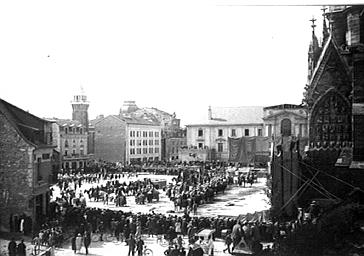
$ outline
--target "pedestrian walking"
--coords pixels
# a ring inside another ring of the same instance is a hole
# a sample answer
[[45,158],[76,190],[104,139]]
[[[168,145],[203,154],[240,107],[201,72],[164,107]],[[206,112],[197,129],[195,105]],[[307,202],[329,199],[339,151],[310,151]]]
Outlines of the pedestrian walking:
[[223,250],[224,254],[227,250],[229,254],[231,254],[230,245],[231,245],[233,241],[231,237],[231,235],[232,234],[228,233],[225,238],[225,244],[227,247]]
[[86,254],[87,256],[88,254],[88,249],[90,245],[91,241],[91,236],[90,232],[86,231],[84,233],[83,240],[85,248]]
[[16,256],[17,246],[17,245],[14,238],[12,238],[8,245],[8,250],[9,256]]

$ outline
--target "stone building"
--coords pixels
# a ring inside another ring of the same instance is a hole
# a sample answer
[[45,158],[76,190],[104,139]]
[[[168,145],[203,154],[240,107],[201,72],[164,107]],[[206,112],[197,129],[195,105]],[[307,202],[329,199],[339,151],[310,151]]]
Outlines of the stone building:
[[[303,154],[301,145],[302,141],[289,137],[276,144],[273,165],[273,206],[281,212],[294,216],[296,207],[306,207],[312,200],[330,202],[338,202],[344,199],[356,188],[363,191],[364,147],[364,25],[363,6],[339,6],[329,7],[328,13],[324,7],[323,22],[322,44],[317,43],[315,19],[312,19],[312,37],[308,53],[308,81],[304,91],[303,105],[306,109],[308,118],[308,146]],[[296,196],[298,190],[302,191]]]
[[208,149],[209,153],[208,160],[218,160],[227,161],[229,158],[229,149],[228,138],[248,137],[257,136],[261,137],[266,135],[264,133],[263,112],[263,107],[255,106],[248,106],[244,107],[219,107],[213,108],[209,107],[207,117],[195,124],[186,125],[187,129],[187,146],[191,148]]
[[175,145],[186,145],[186,134],[185,130],[180,127],[180,119],[176,118],[176,113],[171,114],[157,108],[152,107],[148,107],[140,108],[136,105],[135,101],[124,101],[124,103],[120,110],[120,115],[123,116],[136,117],[136,118],[148,120],[155,123],[159,123],[162,132],[161,139],[162,146],[161,147],[161,160],[171,161],[172,160],[178,159],[178,153],[177,153],[179,146]]
[[301,105],[287,104],[280,104],[282,105],[270,106],[264,108],[264,115],[263,119],[264,121],[265,133],[268,137],[272,136],[276,138],[281,136],[283,134],[287,136],[308,137],[308,118],[307,111],[306,107]]
[[19,222],[24,218],[24,231],[28,233],[34,228],[40,225],[48,211],[49,193],[50,182],[52,181],[52,169],[57,167],[57,163],[55,148],[52,136],[52,122],[47,121],[37,117],[5,101],[0,99],[0,203],[0,229],[10,231],[19,231]]
[[65,119],[53,119],[53,131],[55,137],[58,141],[57,146],[58,153],[59,151],[61,155],[61,169],[75,169],[84,168],[87,164],[89,160],[88,149],[88,134],[85,127],[78,121],[69,120]]
[[95,159],[113,162],[119,162],[125,164],[139,162],[157,161],[161,160],[161,128],[158,123],[156,123],[140,118],[115,115],[109,115],[109,116],[102,118],[95,122]]

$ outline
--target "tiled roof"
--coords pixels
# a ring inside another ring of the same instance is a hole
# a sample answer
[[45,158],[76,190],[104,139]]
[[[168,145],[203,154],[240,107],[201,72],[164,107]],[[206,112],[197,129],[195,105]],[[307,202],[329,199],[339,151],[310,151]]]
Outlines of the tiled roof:
[[210,121],[208,118],[208,112],[206,109],[206,115],[202,118],[196,122],[196,120],[193,124],[189,124],[186,126],[195,125],[226,125],[249,124],[256,124],[263,123],[263,106],[242,106],[240,107],[211,107],[212,118]]
[[44,137],[42,133],[44,133],[44,128],[45,124],[49,124],[53,122],[37,117],[9,103],[4,100],[0,99],[0,110],[19,133],[23,138],[29,142],[34,145],[41,146],[45,146],[46,142]]

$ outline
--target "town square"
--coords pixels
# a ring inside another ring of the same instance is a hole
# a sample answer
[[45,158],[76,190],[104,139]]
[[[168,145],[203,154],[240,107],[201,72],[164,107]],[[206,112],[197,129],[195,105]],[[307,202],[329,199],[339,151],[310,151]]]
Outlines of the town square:
[[210,1],[201,0],[178,2],[161,0],[149,1],[75,1],[49,2],[38,0],[32,1],[0,3],[0,29],[2,33],[0,92],[0,256],[72,256],[79,255],[102,256],[213,256],[231,255],[280,256],[361,256],[364,252],[364,5],[356,4],[344,5],[316,3],[286,2]]

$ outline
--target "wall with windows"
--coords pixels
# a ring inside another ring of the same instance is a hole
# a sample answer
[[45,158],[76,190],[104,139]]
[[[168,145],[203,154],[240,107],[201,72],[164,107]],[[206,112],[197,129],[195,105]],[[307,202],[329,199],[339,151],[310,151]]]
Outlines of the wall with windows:
[[126,161],[130,163],[131,162],[138,162],[157,161],[161,160],[161,127],[156,125],[132,124],[128,124],[126,130]]
[[208,149],[212,152],[209,154],[211,158],[218,160],[226,160],[229,158],[228,143],[228,139],[229,137],[258,136],[264,136],[264,128],[263,123],[261,124],[223,125],[220,126],[216,125],[187,125],[187,147],[197,148],[198,149]]

